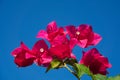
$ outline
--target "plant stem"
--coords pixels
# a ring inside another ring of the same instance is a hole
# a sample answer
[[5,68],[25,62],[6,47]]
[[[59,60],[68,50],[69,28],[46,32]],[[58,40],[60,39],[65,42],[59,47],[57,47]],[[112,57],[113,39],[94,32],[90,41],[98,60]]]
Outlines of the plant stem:
[[92,76],[92,80],[95,80],[94,76],[92,74],[91,78]]
[[76,75],[76,73],[69,68],[65,63],[64,66],[69,72],[70,72],[79,80],[81,79]]

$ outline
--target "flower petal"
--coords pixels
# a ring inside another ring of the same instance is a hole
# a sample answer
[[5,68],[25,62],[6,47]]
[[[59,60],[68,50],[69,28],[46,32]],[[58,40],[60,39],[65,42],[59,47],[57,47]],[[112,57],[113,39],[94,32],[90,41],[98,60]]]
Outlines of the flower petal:
[[17,67],[25,67],[33,64],[34,58],[31,58],[25,59],[25,54],[18,54],[15,58],[14,62],[19,66]]
[[32,49],[34,51],[40,52],[40,49],[43,48],[44,50],[48,50],[48,47],[44,40],[43,39],[38,41],[34,44],[34,45]]
[[47,66],[49,65],[52,60],[52,56],[51,56],[47,53],[45,53],[41,56],[42,60],[42,65]]
[[16,57],[18,53],[19,54],[22,50],[21,48],[17,48],[13,50],[11,54],[12,54],[12,56]]
[[48,39],[48,35],[46,31],[42,30],[40,30],[37,35],[36,37],[39,38],[43,38]]
[[57,45],[53,47],[50,48],[50,50],[51,56],[56,57],[60,59],[63,59],[71,57],[70,56],[70,52],[71,54],[70,50],[69,45],[64,45],[60,44],[62,45]]
[[68,34],[71,38],[74,37],[76,30],[75,26],[71,25],[65,27],[67,31]]
[[88,40],[89,39],[83,39],[85,40],[80,40],[78,43],[79,46],[83,48],[85,48],[87,44]]
[[47,26],[47,32],[48,34],[53,32],[57,31],[57,25],[55,21],[50,22]]
[[95,33],[94,34],[94,40],[92,42],[93,45],[97,45],[102,39],[102,38],[99,34]]

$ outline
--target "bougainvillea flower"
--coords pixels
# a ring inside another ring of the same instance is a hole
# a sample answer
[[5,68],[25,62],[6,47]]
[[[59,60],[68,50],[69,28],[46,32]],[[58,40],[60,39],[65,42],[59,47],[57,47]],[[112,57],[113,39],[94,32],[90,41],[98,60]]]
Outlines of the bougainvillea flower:
[[69,45],[69,41],[67,37],[65,36],[67,35],[58,35],[58,37],[57,35],[51,43],[52,46],[60,45],[62,44],[65,45],[63,44]]
[[70,58],[71,57],[71,53],[70,50],[69,45],[64,44],[66,45],[64,45],[60,44],[62,45],[57,45],[50,48],[50,52],[53,57],[61,59]]
[[86,24],[83,24],[79,26],[76,28],[75,26],[69,25],[71,26],[66,26],[67,33],[68,33],[72,42],[74,42],[74,46],[76,44],[83,48],[85,48],[91,45],[97,45],[101,40],[102,39],[100,35],[96,33],[95,34],[92,30],[92,27],[91,26]]
[[47,31],[48,35],[50,33],[56,32],[58,29],[57,25],[55,21],[50,22],[47,26]]
[[15,49],[14,51],[13,49],[12,55],[15,57],[14,61],[18,66],[19,67],[25,67],[33,64],[35,58],[33,56],[29,57],[28,58],[27,54],[31,54],[32,53],[22,41],[20,47]]
[[80,64],[83,64],[87,66],[88,68],[89,66],[90,71],[94,74],[101,74],[106,75],[108,73],[106,69],[111,67],[111,65],[108,61],[108,59],[100,54],[96,48],[94,48],[86,52],[83,52],[83,55],[81,61],[80,59]]
[[62,27],[58,28],[56,23],[57,22],[54,21],[50,22],[47,26],[46,32],[45,30],[40,30],[37,35],[37,38],[42,38],[46,39],[51,42],[52,42],[54,38],[58,35],[65,35],[64,29]]
[[71,58],[75,58],[74,54],[71,53],[72,49],[70,46],[70,43],[67,37],[65,36],[67,35],[59,35],[55,37],[53,42],[51,42],[51,44],[50,51],[52,56],[55,57],[59,58],[60,59]]
[[36,42],[32,49],[32,53],[33,52],[36,59],[35,58],[35,63],[37,63],[39,65],[48,66],[49,64],[52,60],[52,58],[49,54],[48,47],[44,40],[40,40]]

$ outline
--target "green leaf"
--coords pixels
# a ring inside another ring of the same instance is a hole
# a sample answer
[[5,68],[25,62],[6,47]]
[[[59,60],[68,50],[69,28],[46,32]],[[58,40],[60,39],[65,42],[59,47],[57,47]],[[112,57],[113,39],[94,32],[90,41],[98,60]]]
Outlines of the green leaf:
[[118,76],[110,77],[106,80],[120,80],[120,75],[116,75]]
[[80,77],[84,75],[85,74],[91,75],[91,73],[89,69],[89,68],[82,64],[79,64],[75,63],[75,66],[74,64],[73,68],[75,71],[78,77]]
[[107,80],[107,77],[105,75],[97,74],[96,75],[92,75],[92,79],[95,80]]
[[46,72],[47,72],[52,69],[56,69],[62,67],[62,62],[60,60],[54,59],[50,64],[46,70]]

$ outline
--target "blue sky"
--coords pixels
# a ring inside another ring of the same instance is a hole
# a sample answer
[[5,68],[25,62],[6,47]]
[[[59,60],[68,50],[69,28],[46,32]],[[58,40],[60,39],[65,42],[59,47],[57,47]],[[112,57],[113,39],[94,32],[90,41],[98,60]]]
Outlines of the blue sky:
[[[45,72],[45,68],[36,66],[35,64],[31,66],[24,68],[17,68],[13,61],[14,59],[11,55],[11,51],[15,48],[19,46],[21,40],[22,41],[30,48],[32,48],[33,44],[39,39],[37,39],[35,37],[37,33],[40,29],[45,29],[47,24],[52,21],[54,20],[57,22],[58,26],[63,26],[71,24],[78,26],[78,25],[83,23],[92,25],[93,26],[93,30],[98,33],[103,37],[103,40],[96,46],[95,46],[104,56],[108,57],[108,58],[112,65],[112,68],[108,69],[109,73],[109,76],[116,75],[120,73],[120,63],[119,65],[120,57],[120,52],[119,54],[120,46],[120,35],[119,37],[120,31],[120,1],[118,0],[0,0],[0,80],[77,80],[74,76],[64,69],[54,70],[51,71],[46,74]],[[76,47],[74,51],[74,52],[78,59],[78,61],[81,56],[81,50],[83,50],[77,47]],[[90,80],[90,78],[84,76],[83,80]]]

